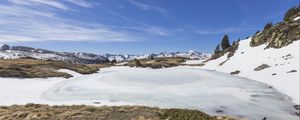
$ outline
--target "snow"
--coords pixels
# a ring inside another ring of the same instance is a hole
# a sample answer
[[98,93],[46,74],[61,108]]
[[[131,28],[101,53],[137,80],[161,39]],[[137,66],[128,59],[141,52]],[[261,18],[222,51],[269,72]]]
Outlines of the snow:
[[[289,97],[277,91],[262,83],[247,79],[213,71],[205,70],[199,67],[182,66],[178,67],[160,69],[140,68],[134,68],[119,66],[117,67],[104,68],[97,73],[89,75],[75,75],[76,73],[66,70],[62,70],[74,75],[75,77],[68,79],[61,78],[33,79],[0,78],[0,104],[5,105],[35,103],[41,103],[53,105],[60,104],[77,104],[98,105],[93,102],[100,102],[100,105],[141,105],[156,106],[164,108],[188,108],[201,110],[210,114],[218,114],[233,115],[241,117],[246,117],[250,119],[261,119],[266,116],[268,119],[277,120],[285,119],[296,120],[299,118],[291,113],[293,104]],[[216,113],[217,110],[221,110],[225,113]]]
[[[293,97],[293,102],[299,104],[299,98],[300,94],[299,89],[300,82],[299,81],[299,40],[295,41],[291,44],[285,47],[278,49],[271,48],[264,50],[266,44],[255,47],[249,47],[251,38],[240,41],[238,50],[236,52],[233,57],[228,60],[226,55],[215,60],[207,62],[203,69],[215,70],[220,72],[229,73],[240,69],[241,73],[237,75],[243,77],[253,80],[265,83],[271,86],[289,96]],[[267,68],[260,71],[254,71],[255,68],[262,64],[266,64],[272,67]],[[297,72],[287,73],[287,72],[293,70],[297,70]],[[226,61],[222,66],[218,65],[226,60]],[[274,73],[277,75],[272,75]]]
[[189,64],[190,65],[195,64],[199,64],[204,63],[202,62],[206,60],[187,60],[187,61],[182,64]]
[[295,21],[296,21],[300,19],[300,16],[296,17],[292,20]]
[[74,77],[78,77],[83,75],[79,73],[68,69],[61,69],[57,71],[67,73],[73,76]]

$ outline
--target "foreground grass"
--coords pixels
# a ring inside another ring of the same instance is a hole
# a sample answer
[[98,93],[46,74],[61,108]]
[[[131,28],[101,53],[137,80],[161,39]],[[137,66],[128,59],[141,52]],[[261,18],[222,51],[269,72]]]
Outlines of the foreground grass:
[[65,106],[52,106],[36,104],[29,104],[25,105],[1,106],[0,109],[0,119],[3,120],[235,120],[227,117],[216,117],[210,116],[202,112],[196,110],[178,109],[160,109],[155,107],[135,106],[107,106],[97,107],[81,105]]
[[95,73],[100,69],[98,68],[108,67],[111,65],[107,64],[96,64],[98,65],[93,64],[89,65],[81,64],[74,64],[65,62],[51,61],[40,60],[30,59],[0,59],[0,77],[9,77],[30,78],[38,78],[57,77],[61,77],[68,78],[72,77],[72,75],[65,73],[57,71],[57,70],[62,69],[67,69],[83,74],[90,74]]

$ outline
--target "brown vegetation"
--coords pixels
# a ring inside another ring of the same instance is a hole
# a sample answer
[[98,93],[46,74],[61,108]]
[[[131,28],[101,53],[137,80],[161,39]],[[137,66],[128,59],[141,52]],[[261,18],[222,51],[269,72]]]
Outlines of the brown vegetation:
[[142,67],[144,68],[149,67],[154,69],[163,68],[174,67],[180,65],[181,65],[181,63],[185,62],[185,58],[175,57],[171,57],[167,58],[159,58],[147,59],[137,60],[131,61],[126,64],[125,65],[133,67]]
[[24,58],[20,59],[0,59],[0,77],[9,77],[30,78],[37,78],[58,77],[63,77],[68,78],[72,77],[72,75],[66,73],[56,71],[62,69],[67,69],[83,74],[87,74],[96,73],[99,69],[100,68],[110,66],[107,64],[93,64],[89,65],[81,64],[75,64],[64,62],[49,61],[39,60],[33,59]]
[[155,107],[135,106],[107,106],[97,107],[81,105],[63,106],[52,106],[36,104],[29,104],[25,105],[1,106],[0,109],[0,119],[3,120],[236,120],[228,117],[216,117],[210,116],[202,112],[197,110],[177,109],[160,109]]

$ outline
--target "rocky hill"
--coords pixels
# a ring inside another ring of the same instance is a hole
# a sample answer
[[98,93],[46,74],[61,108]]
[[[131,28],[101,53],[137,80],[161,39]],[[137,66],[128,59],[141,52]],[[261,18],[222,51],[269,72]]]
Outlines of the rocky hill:
[[238,41],[235,45],[230,46],[224,50],[216,49],[215,53],[209,61],[206,61],[205,65],[203,68],[211,70],[218,71],[243,77],[262,82],[270,85],[270,88],[274,88],[287,95],[291,97],[289,99],[290,99],[297,104],[299,104],[299,91],[300,87],[299,72],[299,58],[300,29],[300,7],[296,7],[288,10],[293,12],[287,12],[283,21],[273,25],[270,23],[267,24],[262,32],[258,32],[253,36],[247,39]]
[[266,48],[280,48],[288,45],[292,43],[292,42],[300,39],[300,8],[299,6],[297,7],[291,8],[286,14],[284,19],[285,20],[274,25],[271,23],[266,24],[262,32],[258,33],[252,37],[250,45],[253,47],[258,46],[262,44],[267,43],[268,44]]

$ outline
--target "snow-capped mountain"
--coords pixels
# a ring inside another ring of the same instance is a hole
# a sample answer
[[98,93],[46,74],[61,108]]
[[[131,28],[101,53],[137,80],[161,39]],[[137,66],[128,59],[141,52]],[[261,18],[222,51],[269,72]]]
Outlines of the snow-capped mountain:
[[208,59],[210,56],[210,54],[201,53],[196,51],[190,50],[186,52],[180,52],[172,53],[164,52],[157,54],[150,54],[132,55],[110,54],[99,55],[90,53],[76,52],[72,53],[68,52],[58,52],[42,49],[28,47],[22,46],[11,46],[4,44],[0,45],[0,59],[13,59],[24,58],[28,57],[38,59],[44,60],[65,61],[73,63],[80,63],[87,64],[102,63],[111,61],[115,60],[118,62],[131,61],[129,60],[140,59],[156,58],[167,57],[182,57],[190,59]]
[[75,52],[77,53],[62,52],[58,52],[42,49],[33,48],[29,47],[19,46],[9,46],[5,44],[1,46],[0,47],[0,58],[5,59],[13,59],[24,58],[28,57],[38,59],[45,60],[64,61],[74,63],[82,63],[87,64],[100,63],[109,62],[107,61],[109,60],[104,57],[99,55],[88,53],[81,53]]
[[204,60],[209,58],[210,56],[211,55],[206,53],[202,53],[192,50],[190,50],[186,52],[178,52],[174,53],[162,52],[158,54],[150,54],[134,55],[122,55],[106,54],[104,56],[111,61],[114,60],[116,60],[118,62],[128,61],[136,59],[144,59],[155,58],[172,57],[181,57],[191,59],[202,59]]

